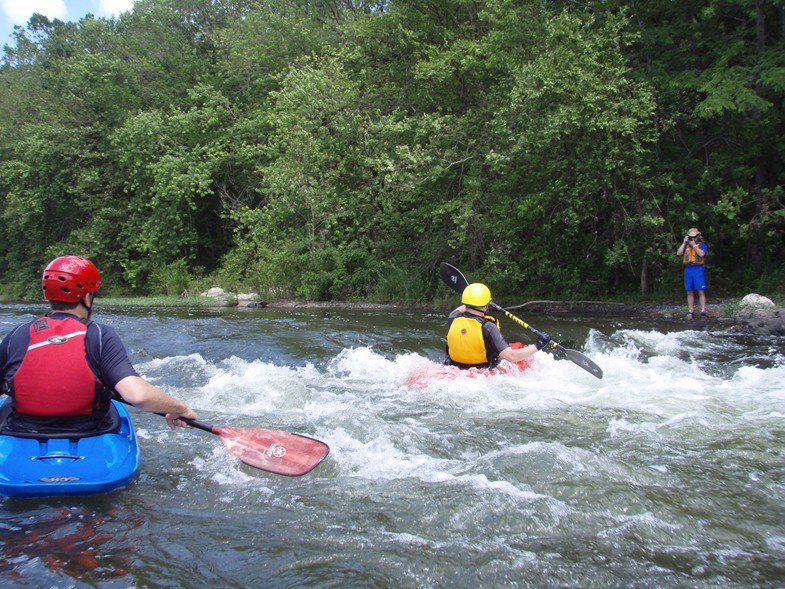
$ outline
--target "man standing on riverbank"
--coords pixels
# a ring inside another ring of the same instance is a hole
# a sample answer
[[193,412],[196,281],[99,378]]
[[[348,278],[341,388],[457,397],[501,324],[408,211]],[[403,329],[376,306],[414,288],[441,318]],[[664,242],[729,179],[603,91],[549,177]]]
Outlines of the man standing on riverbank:
[[688,313],[688,319],[694,319],[694,313],[695,291],[699,293],[700,313],[701,318],[706,318],[706,293],[707,285],[705,273],[705,258],[709,247],[701,241],[701,232],[695,227],[690,228],[681,245],[675,254],[682,257],[684,266],[684,282],[687,293]]

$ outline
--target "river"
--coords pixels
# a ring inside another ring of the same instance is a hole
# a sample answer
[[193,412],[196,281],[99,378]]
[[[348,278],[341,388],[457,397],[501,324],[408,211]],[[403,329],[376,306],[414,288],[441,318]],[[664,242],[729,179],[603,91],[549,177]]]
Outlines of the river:
[[[605,371],[602,381],[570,362],[540,352],[524,374],[437,381],[425,388],[408,388],[408,376],[440,357],[446,328],[444,315],[409,310],[217,309],[171,310],[100,308],[94,318],[118,330],[142,376],[195,407],[203,421],[220,425],[281,429],[305,434],[330,444],[331,454],[305,477],[278,476],[249,468],[228,454],[217,437],[198,430],[169,430],[161,417],[131,410],[143,453],[140,474],[128,488],[102,496],[0,501],[0,587],[363,588],[740,588],[785,586],[785,358],[781,339],[730,334],[721,323],[690,325],[658,319],[564,315],[519,314],[527,322],[594,360]],[[0,334],[45,310],[44,306],[0,304]],[[502,328],[509,340],[533,341],[528,332],[502,317]]]

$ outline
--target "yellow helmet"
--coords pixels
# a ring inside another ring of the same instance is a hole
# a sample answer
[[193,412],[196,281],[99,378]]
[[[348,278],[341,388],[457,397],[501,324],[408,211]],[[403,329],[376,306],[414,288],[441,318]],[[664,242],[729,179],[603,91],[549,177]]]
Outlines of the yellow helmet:
[[466,305],[474,307],[483,307],[488,305],[491,300],[491,293],[488,287],[480,283],[474,283],[469,285],[463,290],[461,302]]

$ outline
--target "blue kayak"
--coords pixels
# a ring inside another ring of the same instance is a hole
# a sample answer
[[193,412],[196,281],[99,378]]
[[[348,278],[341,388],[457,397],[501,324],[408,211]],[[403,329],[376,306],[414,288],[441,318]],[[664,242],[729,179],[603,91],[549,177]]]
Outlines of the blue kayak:
[[[139,447],[128,410],[119,402],[113,400],[111,413],[112,423],[107,432],[94,435],[74,434],[12,434],[6,431],[0,432],[0,496],[11,497],[35,497],[61,495],[79,495],[103,493],[128,485],[136,474],[140,463]],[[10,403],[7,399],[0,409]]]

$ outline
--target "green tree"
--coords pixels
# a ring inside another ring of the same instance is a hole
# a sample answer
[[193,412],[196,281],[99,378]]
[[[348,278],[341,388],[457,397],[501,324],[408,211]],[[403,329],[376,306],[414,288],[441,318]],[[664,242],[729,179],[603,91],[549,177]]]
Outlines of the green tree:
[[[498,117],[501,149],[493,159],[502,178],[498,185],[507,195],[506,206],[516,227],[510,227],[505,248],[499,252],[504,258],[514,255],[521,281],[547,284],[553,292],[580,293],[588,288],[602,293],[609,287],[621,288],[626,274],[634,277],[642,290],[649,289],[650,266],[662,263],[663,206],[651,180],[651,152],[656,136],[653,124],[654,101],[647,86],[634,80],[621,49],[630,41],[623,33],[625,21],[613,18],[600,19],[564,12],[548,16],[541,33],[531,40],[537,43],[536,56],[517,70],[509,106]],[[504,137],[515,139],[505,147]]]
[[475,275],[520,293],[566,296],[678,289],[675,244],[685,228],[698,224],[712,245],[713,276],[725,283],[775,284],[785,231],[782,101],[785,80],[782,0],[702,0],[693,3],[543,2],[512,0],[226,0],[142,0],[118,19],[86,18],[71,24],[35,15],[4,49],[0,83],[0,283],[20,294],[50,256],[71,252],[92,256],[118,288],[169,288],[205,271],[233,283],[315,298],[402,297],[415,301],[438,292],[437,263],[448,258]]
[[198,86],[190,92],[191,107],[164,111],[146,111],[129,120],[112,136],[121,173],[127,179],[123,187],[129,198],[126,217],[120,235],[123,246],[122,262],[127,280],[136,287],[141,287],[152,270],[180,259],[197,264],[215,255],[216,242],[222,239],[220,219],[217,214],[220,200],[216,190],[216,175],[226,157],[226,131],[232,116],[231,108],[226,98],[207,86]]
[[652,86],[657,106],[654,119],[659,131],[656,149],[656,179],[668,205],[666,220],[674,244],[689,225],[699,225],[712,245],[712,264],[748,283],[776,270],[785,232],[785,209],[782,197],[785,170],[783,164],[783,91],[785,87],[785,50],[783,34],[784,15],[781,2],[757,0],[708,0],[690,3],[637,3],[629,23],[640,33],[640,42],[627,51],[638,77]]

